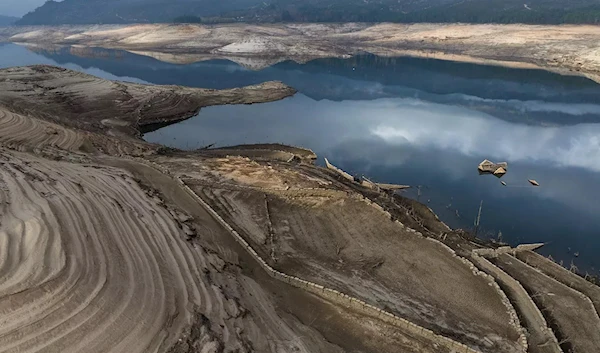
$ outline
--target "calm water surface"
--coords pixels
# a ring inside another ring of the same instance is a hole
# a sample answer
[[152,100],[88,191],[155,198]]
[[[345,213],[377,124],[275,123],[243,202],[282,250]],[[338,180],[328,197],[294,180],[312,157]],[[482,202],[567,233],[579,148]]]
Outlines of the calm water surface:
[[[382,182],[409,184],[421,187],[420,201],[427,203],[452,227],[471,228],[481,200],[483,204],[481,224],[486,236],[496,236],[501,232],[503,240],[513,244],[524,242],[548,242],[541,252],[567,264],[572,261],[581,268],[600,275],[600,109],[600,85],[584,78],[562,76],[542,71],[510,69],[412,58],[381,58],[365,55],[346,60],[336,59],[315,60],[306,64],[283,62],[262,70],[249,70],[233,62],[222,60],[183,65],[171,64],[127,53],[100,51],[77,56],[67,49],[37,53],[16,45],[0,45],[0,67],[45,63],[58,65],[110,79],[161,84],[174,84],[213,88],[224,88],[253,84],[268,80],[280,80],[298,89],[300,94],[279,102],[248,106],[228,106],[204,108],[196,118],[146,134],[148,141],[189,149],[214,143],[218,146],[246,143],[275,142],[306,146],[345,170]],[[509,162],[509,172],[502,180],[509,184],[503,187],[495,177],[477,175],[476,166],[483,158]],[[531,187],[526,179],[536,179],[542,187]],[[417,198],[415,189],[405,194]]]

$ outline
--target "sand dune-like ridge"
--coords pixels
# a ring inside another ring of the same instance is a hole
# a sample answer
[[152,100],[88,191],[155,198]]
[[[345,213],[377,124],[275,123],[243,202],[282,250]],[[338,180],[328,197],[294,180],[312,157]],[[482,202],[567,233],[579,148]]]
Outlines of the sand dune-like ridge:
[[[245,339],[240,327],[247,328],[256,344],[268,345],[265,340],[295,339],[296,334],[275,315],[272,306],[262,303],[261,322],[268,322],[272,328],[267,330],[254,323],[253,315],[243,315],[246,311],[235,297],[227,296],[221,288],[254,288],[259,302],[263,291],[248,278],[237,283],[231,275],[220,273],[225,261],[215,254],[193,246],[185,241],[180,227],[169,210],[139,187],[129,174],[119,169],[49,161],[17,152],[0,151],[0,352],[164,352],[181,341],[181,335],[201,312],[202,317],[213,324],[194,323],[204,329],[203,347],[214,347],[216,351],[243,347]],[[210,228],[201,228],[202,236],[212,237]],[[299,345],[302,352],[315,351],[308,345]]]
[[58,125],[36,119],[28,118],[5,109],[0,108],[0,141],[7,146],[14,146],[23,151],[26,147],[39,148],[45,146],[55,146],[67,150],[73,150],[79,148],[83,141],[81,134],[77,134],[74,130],[66,129]]
[[0,143],[11,149],[21,151],[38,151],[51,148],[63,151],[76,152],[83,150],[90,152],[99,152],[111,155],[120,155],[124,154],[141,155],[153,151],[158,147],[131,138],[125,137],[120,138],[67,128],[57,124],[15,113],[0,106]]
[[[142,191],[131,186],[131,180],[115,172],[60,164],[60,171],[53,165],[38,165],[38,169],[24,163],[5,164],[0,172],[3,182],[11,192],[1,194],[4,205],[2,239],[8,246],[2,257],[0,299],[3,323],[0,327],[0,351],[68,351],[105,352],[112,351],[147,352],[156,351],[168,336],[181,329],[185,317],[172,321],[172,326],[165,333],[161,325],[178,310],[185,311],[181,306],[188,299],[202,302],[202,281],[196,281],[193,292],[186,291],[184,269],[188,269],[191,256],[177,242],[177,228],[166,212],[149,203]],[[184,255],[159,262],[161,252],[175,252]]]

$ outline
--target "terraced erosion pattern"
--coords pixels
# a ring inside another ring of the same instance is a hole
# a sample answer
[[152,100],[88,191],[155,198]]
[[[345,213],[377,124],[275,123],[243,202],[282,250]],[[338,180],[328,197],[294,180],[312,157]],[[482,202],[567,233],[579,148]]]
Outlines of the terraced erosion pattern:
[[[334,171],[313,165],[314,153],[304,148],[266,144],[187,152],[168,149],[139,140],[140,130],[190,117],[201,107],[213,104],[252,103],[281,99],[295,92],[279,82],[223,91],[117,83],[54,67],[36,66],[0,70],[0,352],[399,352],[490,352],[597,352],[598,288],[530,250],[508,252],[488,251],[442,224],[425,206],[393,194],[362,186]],[[540,296],[546,289],[554,295]]]

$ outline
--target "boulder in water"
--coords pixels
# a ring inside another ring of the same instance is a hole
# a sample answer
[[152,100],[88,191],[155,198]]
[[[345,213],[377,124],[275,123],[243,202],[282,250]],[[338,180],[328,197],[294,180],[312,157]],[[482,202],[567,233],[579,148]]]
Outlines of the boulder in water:
[[478,170],[480,174],[492,174],[498,177],[502,177],[503,175],[507,173],[508,165],[506,162],[496,163],[490,161],[486,159],[480,163],[478,167]]
[[493,174],[498,177],[501,177],[507,173],[507,170],[505,168],[501,167],[500,167],[494,171]]

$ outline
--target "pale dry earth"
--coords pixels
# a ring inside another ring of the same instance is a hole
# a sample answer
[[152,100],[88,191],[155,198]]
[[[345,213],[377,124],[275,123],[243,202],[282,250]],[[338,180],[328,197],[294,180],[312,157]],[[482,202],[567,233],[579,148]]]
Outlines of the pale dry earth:
[[497,352],[519,351],[516,343],[518,335],[502,299],[486,279],[476,275],[444,247],[410,231],[368,205],[326,171],[292,168],[275,162],[259,163],[246,158],[234,157],[196,161],[192,158],[157,157],[155,161],[169,170],[177,171],[177,175],[243,235],[271,265],[280,270],[319,284],[328,286],[373,304],[436,332],[456,339],[482,351]]
[[86,131],[102,132],[106,135],[125,137],[139,136],[140,129],[148,129],[153,125],[168,124],[186,119],[194,115],[203,107],[222,104],[247,104],[267,102],[281,99],[293,95],[296,91],[280,82],[269,82],[247,87],[222,90],[146,85],[104,80],[87,74],[50,66],[36,66],[1,69],[0,92],[0,103],[14,112],[32,116],[63,125]]
[[600,27],[592,25],[529,25],[513,24],[509,25],[487,24],[379,24],[348,23],[344,24],[259,24],[195,25],[150,24],[146,25],[102,25],[41,27],[18,27],[0,28],[0,41],[13,42],[36,46],[67,45],[81,47],[97,47],[126,50],[168,62],[187,63],[217,58],[226,58],[253,69],[262,68],[283,60],[293,60],[301,62],[320,57],[344,57],[362,52],[386,56],[406,55],[525,68],[541,68],[565,74],[583,75],[600,82]]
[[328,343],[317,331],[305,326],[291,315],[282,315],[269,288],[242,273],[236,249],[222,248],[220,238],[228,236],[207,214],[195,227],[205,246],[193,244],[185,240],[185,219],[189,216],[166,206],[157,193],[142,188],[126,170],[91,164],[56,162],[22,153],[0,149],[1,245],[0,258],[0,352],[220,352],[224,351],[253,352],[299,351],[304,352],[341,352],[340,348]]
[[598,352],[600,348],[600,319],[589,297],[537,271],[518,259],[509,255],[501,255],[493,262],[522,284],[547,316],[548,321],[554,323],[561,334],[558,338],[567,344],[562,346],[572,352]]
[[[263,260],[279,271],[340,291],[484,353],[523,352],[522,337],[537,345],[541,330],[530,328],[523,337],[523,327],[544,321],[526,320],[520,310],[536,311],[522,302],[539,291],[551,293],[534,302],[545,312],[551,308],[553,336],[570,339],[568,346],[591,353],[597,351],[597,289],[573,274],[547,266],[546,259],[532,258],[532,265],[558,279],[554,280],[521,261],[512,277],[533,293],[520,293],[524,298],[507,297],[491,278],[479,272],[467,259],[472,249],[481,246],[444,226],[426,206],[353,183],[333,171],[313,166],[314,153],[296,146],[253,145],[183,153],[148,144],[136,137],[147,124],[176,122],[205,105],[268,101],[287,97],[294,91],[280,82],[222,91],[124,84],[47,66],[0,70],[0,325],[0,352],[166,352],[170,353],[213,352],[365,352],[455,353],[435,340],[361,312],[274,279],[196,198],[200,197],[242,235]],[[189,194],[177,180],[181,180],[195,192]],[[515,257],[500,265],[514,266]],[[528,352],[546,352],[530,345]],[[382,205],[389,214],[371,203]]]

